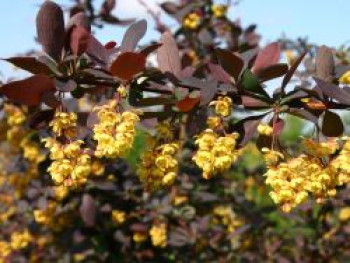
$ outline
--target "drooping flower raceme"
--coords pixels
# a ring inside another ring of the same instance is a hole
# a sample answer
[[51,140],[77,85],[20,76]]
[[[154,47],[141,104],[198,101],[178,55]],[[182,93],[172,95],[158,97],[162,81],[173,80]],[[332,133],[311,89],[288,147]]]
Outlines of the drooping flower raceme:
[[95,125],[93,130],[94,134],[93,138],[97,141],[97,147],[95,152],[95,156],[99,158],[105,157],[108,158],[113,158],[124,157],[129,151],[133,145],[135,135],[136,131],[135,127],[136,123],[140,120],[138,114],[141,113],[136,112],[127,111],[120,114],[116,111],[117,103],[116,101],[111,101],[107,104],[94,109],[97,113],[99,123]]

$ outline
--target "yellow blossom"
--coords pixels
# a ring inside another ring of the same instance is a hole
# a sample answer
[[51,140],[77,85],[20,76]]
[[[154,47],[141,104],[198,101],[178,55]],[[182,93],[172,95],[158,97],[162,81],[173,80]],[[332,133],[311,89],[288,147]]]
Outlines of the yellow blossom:
[[12,233],[11,238],[11,248],[15,250],[18,250],[26,248],[28,246],[32,239],[32,237],[27,229],[22,232],[16,232]]
[[216,117],[208,117],[207,122],[207,124],[209,128],[214,130],[215,129],[219,127],[221,123],[221,121],[220,117],[214,116]]
[[157,137],[160,139],[169,139],[169,140],[173,139],[174,136],[171,125],[169,122],[159,122],[156,128],[157,132]]
[[[0,239],[0,253],[1,251],[0,258],[0,262],[2,262],[2,260],[3,259],[9,256],[12,252],[11,245],[8,243],[4,241],[1,241]],[[5,261],[3,261],[3,262],[7,262]]]
[[259,124],[257,129],[259,134],[267,136],[271,136],[273,133],[273,127],[270,126],[266,124]]
[[7,115],[7,122],[9,126],[19,126],[23,124],[26,119],[26,116],[24,110],[12,104],[7,104],[7,102],[4,106],[4,110]]
[[201,22],[201,18],[199,14],[194,12],[185,16],[183,20],[183,25],[184,27],[192,30],[197,29]]
[[126,98],[127,96],[127,90],[125,86],[121,86],[119,87],[118,87],[117,91],[120,97],[122,98]]
[[345,207],[341,209],[340,210],[338,216],[339,220],[345,222],[350,220],[350,207]]
[[346,72],[340,77],[339,82],[343,84],[349,85],[350,83],[350,70]]
[[147,234],[142,232],[136,232],[133,234],[133,238],[134,242],[139,243],[140,243],[144,242],[147,238]]
[[218,99],[219,100],[213,101],[208,105],[213,106],[215,106],[215,113],[220,116],[226,117],[230,115],[231,115],[232,109],[232,101],[230,97],[226,96],[219,96]]
[[211,6],[211,10],[214,16],[214,17],[219,18],[225,17],[227,12],[227,5],[218,4],[214,4]]
[[167,246],[167,225],[164,223],[160,223],[162,224],[157,224],[152,226],[149,233],[151,237],[151,239],[153,246],[163,248]]
[[331,139],[325,142],[317,142],[311,139],[303,139],[302,143],[304,147],[309,154],[320,158],[328,156],[335,153],[338,148],[338,144],[336,140],[335,139]]
[[124,211],[118,210],[113,210],[112,213],[112,219],[115,223],[120,224],[124,223],[126,219],[126,213]]
[[65,136],[71,138],[75,136],[76,135],[77,115],[76,113],[72,112],[70,113],[57,111],[54,116],[53,120],[50,122],[49,126],[52,127],[53,132],[58,136]]

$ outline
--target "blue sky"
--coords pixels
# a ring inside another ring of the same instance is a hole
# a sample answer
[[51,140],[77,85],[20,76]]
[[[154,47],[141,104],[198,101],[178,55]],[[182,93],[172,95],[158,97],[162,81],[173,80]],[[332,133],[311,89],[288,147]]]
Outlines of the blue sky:
[[[311,42],[333,46],[338,46],[347,42],[350,38],[350,23],[347,18],[350,10],[350,0],[288,0],[283,1],[279,0],[243,0],[240,5],[232,9],[230,13],[234,19],[240,17],[243,25],[254,23],[258,24],[258,32],[262,34],[264,42],[272,41],[280,37],[282,33],[286,33],[289,37],[308,36]],[[1,34],[0,53],[1,58],[23,53],[34,48],[38,48],[34,41],[35,31],[35,16],[38,9],[43,0],[2,0],[0,4],[1,15],[0,16],[0,30]],[[127,17],[149,18],[149,30],[145,39],[146,41],[150,39],[157,39],[157,35],[153,30],[153,24],[142,7],[138,6],[135,0],[119,0],[117,9],[115,11],[120,17],[129,18]],[[97,38],[103,42],[111,40],[120,41],[125,28],[121,28],[109,26],[102,30],[96,30]],[[8,75],[12,69],[4,62],[0,61],[0,71]],[[160,0],[146,0],[153,8],[157,8],[156,3],[163,2]],[[56,3],[66,6],[72,1],[66,0],[57,0]],[[163,15],[168,23],[175,25],[175,22]],[[102,2],[102,0],[95,0],[96,4]]]

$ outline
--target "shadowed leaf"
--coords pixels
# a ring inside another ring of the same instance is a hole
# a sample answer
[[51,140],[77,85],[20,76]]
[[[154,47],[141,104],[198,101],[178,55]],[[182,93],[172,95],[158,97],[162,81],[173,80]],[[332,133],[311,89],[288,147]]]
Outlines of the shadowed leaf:
[[74,29],[73,27],[70,37],[70,48],[73,54],[77,56],[79,56],[84,53],[87,49],[89,44],[90,36],[90,34],[85,28],[81,27],[75,27]]
[[48,55],[57,60],[60,56],[63,48],[65,39],[65,35],[64,18],[62,9],[55,3],[51,1],[45,1],[42,5],[36,17],[36,21],[38,40],[43,47],[43,49]]
[[331,98],[336,100],[340,103],[347,104],[345,105],[350,105],[350,93],[334,84],[328,83],[320,79],[316,78],[314,78],[318,88],[322,91],[322,93]]
[[11,57],[13,58],[3,59],[6,61],[21,69],[25,70],[33,74],[41,74],[48,75],[52,73],[49,67],[35,58],[33,57]]
[[308,53],[305,51],[306,52],[302,53],[300,57],[298,57],[290,68],[286,75],[284,77],[282,82],[281,89],[283,90],[285,89],[287,85],[290,81],[294,74],[296,70],[306,55]]
[[284,75],[288,72],[288,68],[289,69],[287,64],[282,63],[280,64],[272,65],[268,67],[262,69],[256,73],[256,75],[259,79],[261,81],[266,81],[280,77]]
[[30,106],[36,106],[41,103],[43,94],[48,91],[55,91],[55,86],[53,82],[49,77],[42,75],[36,75],[29,78],[23,80],[17,81],[12,82],[4,85],[0,88],[1,93],[5,95],[12,101]]
[[143,37],[145,34],[147,30],[147,24],[146,20],[141,20],[131,25],[127,30],[124,36],[120,47],[122,52],[128,52],[134,51],[136,47],[139,42]]
[[176,105],[178,109],[182,112],[188,112],[190,111],[199,103],[200,99],[201,98],[192,98],[188,96],[183,99],[179,101],[178,101]]
[[216,49],[216,54],[219,60],[220,65],[224,68],[223,69],[237,81],[242,71],[244,66],[244,62],[242,58],[235,54],[227,50],[221,49]]
[[326,136],[331,137],[338,137],[342,135],[344,131],[344,126],[342,121],[339,115],[330,111],[326,110],[323,117],[322,129],[322,133]]
[[84,194],[82,198],[82,201],[80,206],[79,209],[81,217],[86,226],[91,227],[95,225],[96,206],[95,201],[91,195],[85,194]]
[[259,51],[252,70],[255,74],[256,73],[265,68],[275,64],[279,62],[280,56],[280,44],[276,42],[275,42],[266,46],[266,47]]

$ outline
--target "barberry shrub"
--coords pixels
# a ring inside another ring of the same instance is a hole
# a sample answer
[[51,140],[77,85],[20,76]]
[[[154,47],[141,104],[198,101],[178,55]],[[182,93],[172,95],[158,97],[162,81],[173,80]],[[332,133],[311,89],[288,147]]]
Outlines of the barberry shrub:
[[[139,45],[147,30],[147,21],[121,20],[112,14],[116,1],[105,0],[99,12],[91,1],[78,1],[70,10],[70,19],[65,23],[62,8],[52,1],[44,1],[37,15],[37,37],[43,51],[37,56],[13,57],[4,60],[30,73],[31,77],[1,84],[0,163],[0,262],[237,262],[345,262],[350,259],[349,226],[350,137],[344,135],[344,113],[350,106],[350,70],[347,49],[338,50],[323,46],[319,47],[285,39],[260,48],[255,24],[243,29],[238,21],[232,21],[227,14],[231,4],[219,4],[210,0],[198,1],[164,2],[160,7],[179,23],[175,33],[143,1],[139,1],[155,19],[157,29],[161,34],[160,40],[146,45]],[[91,26],[102,27],[105,23],[129,26],[122,39],[102,44],[92,35]],[[276,90],[267,90],[267,82],[275,79]],[[296,128],[304,120],[308,133]],[[303,61],[308,61],[302,69],[297,69]],[[283,54],[289,63],[280,62]]]

